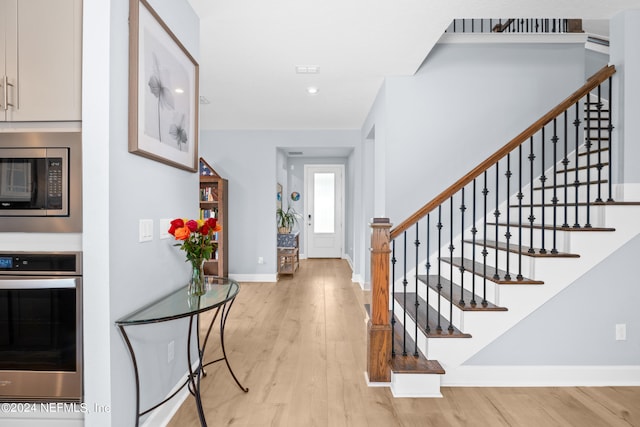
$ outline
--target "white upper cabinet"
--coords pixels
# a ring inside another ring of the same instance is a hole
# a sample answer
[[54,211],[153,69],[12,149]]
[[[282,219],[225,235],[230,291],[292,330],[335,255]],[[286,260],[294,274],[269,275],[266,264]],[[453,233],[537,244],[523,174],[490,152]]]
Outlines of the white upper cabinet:
[[16,122],[59,121],[81,121],[81,71],[82,5],[81,0],[0,0],[0,121]]

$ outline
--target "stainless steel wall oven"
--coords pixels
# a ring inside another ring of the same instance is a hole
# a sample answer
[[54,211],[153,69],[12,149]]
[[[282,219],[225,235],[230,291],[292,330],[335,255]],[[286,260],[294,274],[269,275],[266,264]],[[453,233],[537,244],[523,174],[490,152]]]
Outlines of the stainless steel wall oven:
[[82,401],[82,261],[80,252],[31,253],[21,252],[12,253],[0,252],[0,401]]

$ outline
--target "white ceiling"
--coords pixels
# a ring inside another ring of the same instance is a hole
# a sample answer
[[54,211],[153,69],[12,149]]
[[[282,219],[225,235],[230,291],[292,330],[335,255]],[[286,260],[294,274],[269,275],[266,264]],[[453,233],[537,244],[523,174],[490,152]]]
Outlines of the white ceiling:
[[[361,129],[385,76],[413,74],[454,17],[498,18],[503,17],[557,17],[605,19],[623,9],[640,8],[640,0],[457,0],[280,0],[188,0],[201,19],[200,64],[200,93],[211,102],[200,106],[200,127],[204,129]],[[319,66],[319,74],[296,74],[295,66]],[[312,85],[319,88],[319,93],[310,97],[305,89]]]

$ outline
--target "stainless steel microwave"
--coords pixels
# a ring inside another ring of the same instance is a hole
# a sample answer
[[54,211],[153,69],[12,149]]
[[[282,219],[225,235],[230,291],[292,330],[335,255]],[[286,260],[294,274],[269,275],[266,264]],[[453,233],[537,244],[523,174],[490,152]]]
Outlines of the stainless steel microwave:
[[0,214],[2,226],[0,231],[49,232],[81,231],[81,214],[80,133],[62,132],[31,132],[27,133],[0,133]]

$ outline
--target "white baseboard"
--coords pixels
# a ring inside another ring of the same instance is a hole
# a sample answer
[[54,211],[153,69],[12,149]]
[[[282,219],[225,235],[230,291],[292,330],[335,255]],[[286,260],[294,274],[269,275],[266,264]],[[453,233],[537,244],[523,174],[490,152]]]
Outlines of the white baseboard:
[[230,278],[239,282],[277,282],[277,273],[271,274],[230,274],[229,276]]
[[604,386],[640,386],[640,365],[624,366],[478,366],[465,365],[455,368],[446,367],[446,373],[442,378],[442,386],[455,387],[568,387],[587,386],[591,387]]

